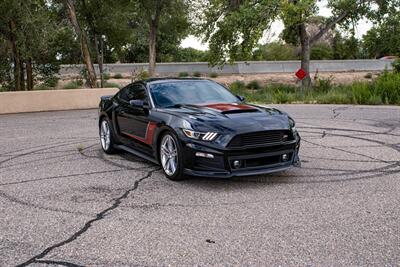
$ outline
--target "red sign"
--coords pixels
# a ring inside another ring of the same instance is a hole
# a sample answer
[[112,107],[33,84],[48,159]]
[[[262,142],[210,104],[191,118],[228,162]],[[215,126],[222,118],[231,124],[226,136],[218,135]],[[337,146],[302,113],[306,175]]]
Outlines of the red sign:
[[298,79],[302,80],[307,76],[307,72],[305,72],[301,67],[295,74]]

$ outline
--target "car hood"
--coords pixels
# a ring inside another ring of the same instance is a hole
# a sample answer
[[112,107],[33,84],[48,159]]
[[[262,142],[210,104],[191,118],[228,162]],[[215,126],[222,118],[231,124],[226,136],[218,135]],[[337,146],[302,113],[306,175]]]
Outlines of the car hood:
[[218,131],[240,133],[279,129],[288,129],[290,128],[288,116],[287,114],[273,108],[262,107],[254,105],[231,103],[233,104],[221,104],[197,105],[180,105],[180,107],[164,109],[165,112],[181,117],[190,122],[194,129],[200,131],[210,131],[210,129],[214,129]]

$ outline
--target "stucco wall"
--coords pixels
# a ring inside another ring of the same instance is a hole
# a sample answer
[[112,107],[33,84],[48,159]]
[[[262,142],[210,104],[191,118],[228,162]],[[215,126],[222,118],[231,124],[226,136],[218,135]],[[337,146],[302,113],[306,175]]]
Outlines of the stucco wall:
[[115,88],[102,88],[100,89],[81,89],[59,90],[37,91],[7,92],[0,93],[0,114],[14,113],[27,112],[48,111],[97,108],[101,96],[106,95],[113,95],[119,90]]

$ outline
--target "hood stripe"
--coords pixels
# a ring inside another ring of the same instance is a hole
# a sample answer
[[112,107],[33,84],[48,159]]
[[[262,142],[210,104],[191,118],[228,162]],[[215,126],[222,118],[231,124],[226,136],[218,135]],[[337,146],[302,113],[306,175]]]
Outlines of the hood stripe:
[[219,104],[214,104],[204,105],[204,107],[206,107],[223,112],[229,111],[244,110],[255,110],[255,108],[251,106],[244,104],[239,104],[221,103]]

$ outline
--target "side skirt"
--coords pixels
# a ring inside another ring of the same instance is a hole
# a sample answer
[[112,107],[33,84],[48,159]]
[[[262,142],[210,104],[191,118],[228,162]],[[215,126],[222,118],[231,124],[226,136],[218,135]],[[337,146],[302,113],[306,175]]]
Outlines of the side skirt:
[[155,159],[145,154],[128,147],[123,145],[115,145],[114,147],[117,149],[123,150],[127,152],[135,155],[149,161],[158,165],[159,165],[159,162]]

